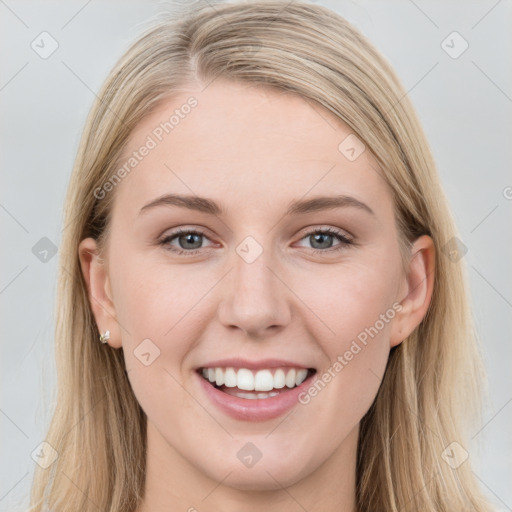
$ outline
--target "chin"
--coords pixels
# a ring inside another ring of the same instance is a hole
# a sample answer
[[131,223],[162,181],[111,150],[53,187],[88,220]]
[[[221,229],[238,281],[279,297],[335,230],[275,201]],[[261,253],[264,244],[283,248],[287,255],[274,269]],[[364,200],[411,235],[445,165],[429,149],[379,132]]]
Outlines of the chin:
[[[275,491],[293,485],[308,475],[309,471],[306,467],[300,467],[295,463],[283,457],[275,456],[264,459],[262,458],[251,467],[245,467],[239,460],[227,466],[225,459],[221,459],[216,467],[209,470],[203,465],[202,471],[207,472],[209,477],[216,481],[221,482],[225,486],[242,491]],[[293,471],[289,470],[293,467]]]
[[[291,486],[302,479],[296,473],[292,474],[288,471],[276,471],[271,468],[262,467],[257,472],[253,472],[255,468],[234,471],[222,482],[225,486],[242,491],[274,491]],[[225,477],[225,475],[221,475],[221,479]]]

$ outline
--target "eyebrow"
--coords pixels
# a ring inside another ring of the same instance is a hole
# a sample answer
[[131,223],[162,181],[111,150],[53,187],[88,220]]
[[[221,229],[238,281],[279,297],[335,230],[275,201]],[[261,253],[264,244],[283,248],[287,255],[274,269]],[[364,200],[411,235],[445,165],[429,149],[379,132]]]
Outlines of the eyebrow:
[[[319,196],[304,200],[295,200],[290,203],[284,216],[302,214],[331,209],[353,207],[364,211],[372,215],[376,215],[368,205],[353,197],[345,195],[337,195],[335,196]],[[166,194],[150,202],[141,208],[139,215],[150,209],[160,206],[175,206],[208,214],[218,216],[223,216],[225,212],[216,202],[210,199],[202,197],[189,195]]]

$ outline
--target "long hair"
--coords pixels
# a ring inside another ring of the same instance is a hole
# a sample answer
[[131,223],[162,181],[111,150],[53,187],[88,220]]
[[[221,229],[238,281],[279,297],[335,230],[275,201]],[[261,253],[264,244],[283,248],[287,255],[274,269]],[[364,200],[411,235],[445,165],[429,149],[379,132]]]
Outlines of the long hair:
[[100,343],[78,257],[78,244],[92,235],[101,245],[107,237],[114,192],[99,200],[94,192],[111,178],[130,134],[145,116],[189,84],[208,84],[220,78],[270,86],[294,93],[323,106],[351,128],[374,155],[393,194],[395,214],[403,256],[416,236],[430,234],[436,247],[433,297],[426,316],[410,336],[392,350],[375,402],[361,421],[357,460],[356,493],[359,512],[419,510],[423,512],[486,511],[490,509],[473,476],[469,459],[457,467],[447,461],[446,453],[469,449],[469,427],[480,418],[480,389],[485,377],[471,312],[464,260],[449,257],[443,249],[458,233],[441,185],[431,151],[406,91],[385,58],[346,20],[324,7],[301,2],[269,1],[222,3],[186,9],[150,28],[125,52],[107,78],[88,117],[67,191],[60,253],[56,313],[56,358],[58,386],[55,408],[45,440],[58,452],[58,459],[47,469],[36,467],[31,496],[31,511],[74,512],[133,512],[144,495],[146,452],[146,418],[129,384],[122,352]]

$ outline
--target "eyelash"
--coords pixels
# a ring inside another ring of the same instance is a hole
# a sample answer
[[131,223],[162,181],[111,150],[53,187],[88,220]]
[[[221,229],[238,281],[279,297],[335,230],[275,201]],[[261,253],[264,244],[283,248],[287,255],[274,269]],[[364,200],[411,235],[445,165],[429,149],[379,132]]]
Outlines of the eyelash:
[[[342,233],[332,228],[327,228],[323,229],[315,229],[305,233],[301,240],[309,236],[317,234],[327,234],[336,237],[341,243],[337,246],[325,249],[310,249],[314,254],[330,252],[335,252],[343,249],[347,246],[353,245],[353,240],[349,239]],[[183,229],[181,228],[176,231],[168,235],[158,242],[160,246],[166,246],[175,238],[183,234],[192,234],[202,236],[208,238],[204,232],[193,229]],[[189,256],[194,255],[201,251],[202,249],[187,250],[165,247],[168,250],[176,254]]]

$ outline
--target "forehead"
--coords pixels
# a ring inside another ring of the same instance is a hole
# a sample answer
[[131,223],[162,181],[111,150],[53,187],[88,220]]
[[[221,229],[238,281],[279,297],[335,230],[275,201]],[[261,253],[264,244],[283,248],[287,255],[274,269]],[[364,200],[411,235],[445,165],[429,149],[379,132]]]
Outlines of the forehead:
[[213,197],[223,204],[232,204],[234,212],[247,205],[260,206],[290,201],[308,194],[314,195],[332,193],[349,194],[367,202],[391,205],[391,197],[378,163],[350,128],[321,105],[295,94],[269,87],[216,80],[203,90],[193,87],[165,101],[138,125],[132,134],[118,166],[124,166],[129,172],[115,190],[122,203],[139,207],[160,195],[171,192]]

